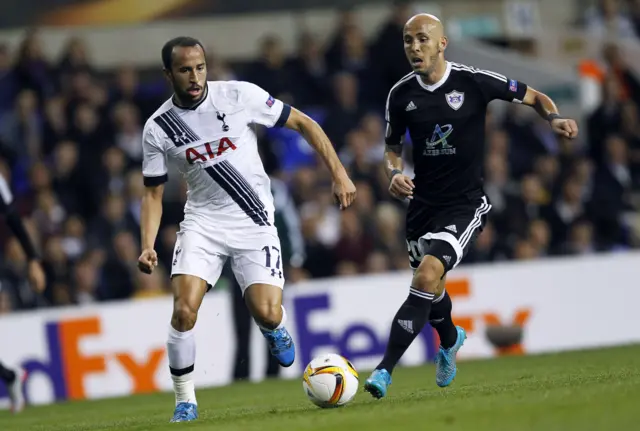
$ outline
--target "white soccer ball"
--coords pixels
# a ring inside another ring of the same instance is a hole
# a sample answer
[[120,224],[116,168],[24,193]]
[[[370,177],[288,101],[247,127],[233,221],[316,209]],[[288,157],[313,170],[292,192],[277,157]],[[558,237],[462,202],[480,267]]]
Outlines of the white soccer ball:
[[305,370],[303,376],[303,388],[310,401],[322,408],[331,408],[345,405],[352,401],[358,391],[359,383],[358,373],[350,362],[345,358],[337,354],[330,353],[315,357],[308,365]]

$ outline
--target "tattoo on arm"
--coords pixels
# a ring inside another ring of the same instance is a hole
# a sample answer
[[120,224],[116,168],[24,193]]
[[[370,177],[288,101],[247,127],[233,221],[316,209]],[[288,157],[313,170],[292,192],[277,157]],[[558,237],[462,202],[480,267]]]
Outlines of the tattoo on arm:
[[385,170],[388,178],[391,178],[395,170],[399,170],[401,173],[403,169],[402,150],[402,144],[394,145],[388,145],[387,143],[385,150],[384,158],[385,162]]

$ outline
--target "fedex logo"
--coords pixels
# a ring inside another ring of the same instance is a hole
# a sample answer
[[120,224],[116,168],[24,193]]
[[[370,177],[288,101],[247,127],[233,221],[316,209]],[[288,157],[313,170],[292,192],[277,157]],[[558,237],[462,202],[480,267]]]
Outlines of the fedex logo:
[[[470,314],[464,313],[456,313],[455,305],[456,299],[462,299],[470,297],[472,293],[470,283],[468,279],[457,279],[447,280],[446,288],[454,304],[452,319],[456,325],[462,326],[466,331],[470,335],[478,334],[479,327],[493,325],[513,325],[525,328],[529,322],[532,314],[531,307],[519,307],[514,309],[511,321],[504,321],[494,312],[487,310]],[[494,351],[498,355],[525,354],[524,347],[520,344],[507,348],[500,348]]]
[[[80,348],[81,342],[87,338],[99,337],[102,332],[101,323],[99,317],[88,317],[48,323],[45,325],[46,359],[38,359],[28,358],[20,364],[29,372],[25,388],[25,396],[29,401],[28,380],[36,375],[45,375],[50,381],[55,401],[70,399],[78,400],[86,398],[84,381],[89,374],[107,373],[107,365],[111,362],[117,362],[132,380],[132,393],[145,393],[158,391],[154,377],[164,357],[165,351],[164,347],[153,348],[148,351],[144,360],[140,361],[127,352],[119,352],[85,355]],[[0,399],[8,396],[6,387],[0,384]]]
[[[294,299],[295,319],[297,334],[297,345],[301,357],[298,363],[303,367],[312,360],[314,349],[319,347],[334,346],[338,353],[354,362],[361,358],[380,357],[385,353],[388,337],[388,327],[382,335],[366,321],[355,321],[338,331],[314,331],[310,326],[310,321],[314,313],[331,312],[330,295],[324,293],[318,295],[298,297]],[[418,336],[423,340],[425,348],[423,355],[425,362],[434,360],[437,346],[435,332],[430,325],[426,325]],[[366,339],[366,343],[352,343],[358,339]]]
[[220,156],[228,150],[236,150],[236,147],[229,138],[224,137],[218,141],[217,147],[214,143],[206,143],[202,146],[200,146],[200,151],[195,147],[187,148],[185,155],[188,163],[193,164],[197,162],[206,162]]

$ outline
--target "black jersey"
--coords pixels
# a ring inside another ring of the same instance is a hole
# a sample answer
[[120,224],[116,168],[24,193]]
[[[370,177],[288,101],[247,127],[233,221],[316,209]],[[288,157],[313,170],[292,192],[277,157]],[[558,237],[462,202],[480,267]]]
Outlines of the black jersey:
[[440,206],[482,197],[483,168],[486,112],[488,102],[497,99],[521,104],[527,89],[526,85],[497,73],[447,61],[446,72],[440,81],[432,85],[425,84],[419,75],[412,73],[404,77],[391,88],[387,101],[386,110],[387,131],[386,144],[393,146],[400,144],[407,129],[413,145],[415,196],[417,201]]

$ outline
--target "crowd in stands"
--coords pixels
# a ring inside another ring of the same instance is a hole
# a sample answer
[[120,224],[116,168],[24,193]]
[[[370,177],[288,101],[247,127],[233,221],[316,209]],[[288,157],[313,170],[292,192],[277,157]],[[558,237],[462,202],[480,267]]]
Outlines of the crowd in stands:
[[[152,72],[136,70],[126,65],[109,72],[94,70],[91,49],[80,39],[71,40],[60,58],[44,58],[37,33],[28,33],[17,51],[0,45],[0,173],[9,180],[19,208],[43,258],[49,282],[43,299],[32,294],[24,278],[25,256],[4,225],[0,225],[0,313],[20,308],[77,304],[165,294],[168,290],[173,246],[182,216],[186,189],[177,172],[170,171],[162,226],[156,243],[161,265],[151,276],[138,272],[140,204],[144,188],[141,173],[141,134],[145,121],[170,94],[159,67]],[[273,180],[278,225],[286,255],[286,275],[289,283],[312,278],[409,269],[404,230],[405,202],[392,200],[381,164],[384,142],[383,108],[389,88],[410,70],[403,54],[401,31],[410,9],[398,6],[373,40],[365,40],[354,13],[343,12],[332,39],[323,47],[312,34],[301,35],[298,55],[287,57],[276,34],[260,41],[260,56],[252,62],[228,64],[207,45],[210,80],[242,79],[256,83],[275,96],[307,112],[323,126],[355,182],[359,194],[353,209],[341,213],[332,201],[329,174],[303,139],[288,129],[262,129],[259,144],[267,171]],[[491,109],[487,117],[485,189],[494,207],[489,222],[463,265],[484,262],[536,259],[547,256],[574,255],[629,249],[640,244],[626,215],[639,208],[633,197],[640,183],[640,83],[619,58],[615,68],[604,81],[602,103],[581,127],[587,137],[571,143],[554,137],[547,123],[526,107],[510,105],[500,117]],[[411,172],[411,140],[406,143],[407,170]]]

